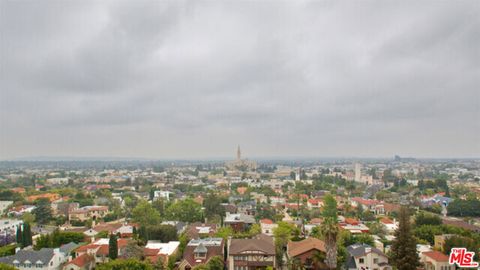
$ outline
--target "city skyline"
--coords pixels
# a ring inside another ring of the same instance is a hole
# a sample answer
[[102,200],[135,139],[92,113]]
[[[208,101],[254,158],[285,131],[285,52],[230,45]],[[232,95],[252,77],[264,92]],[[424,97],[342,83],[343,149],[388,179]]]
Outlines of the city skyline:
[[51,1],[33,2],[0,1],[0,144],[0,160],[28,157],[131,157],[153,159],[233,157],[239,143],[246,158],[267,157],[392,157],[396,155],[421,158],[478,158],[480,151],[480,54],[480,3],[476,1],[449,2],[425,1],[380,2],[376,1],[348,2],[259,2],[233,2],[133,1],[129,2],[99,1],[65,2]]

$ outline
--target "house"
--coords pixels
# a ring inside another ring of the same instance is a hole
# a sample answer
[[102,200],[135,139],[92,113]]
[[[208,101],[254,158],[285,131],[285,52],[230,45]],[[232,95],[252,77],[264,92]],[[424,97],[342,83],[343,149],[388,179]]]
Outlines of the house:
[[68,262],[67,262],[63,268],[63,270],[89,270],[93,269],[95,265],[95,261],[94,256],[93,256],[89,254],[82,254],[74,259]]
[[18,217],[22,216],[25,213],[30,213],[37,207],[33,205],[23,205],[21,206],[17,206],[12,208],[8,213],[9,216],[13,216]]
[[155,191],[154,192],[154,200],[159,199],[165,199],[166,201],[170,201],[170,194],[172,194],[173,193],[169,191],[157,190]]
[[26,200],[29,202],[33,202],[39,199],[47,199],[51,202],[55,201],[61,198],[61,197],[59,194],[55,193],[43,193],[45,194],[32,195],[27,197]]
[[274,242],[272,237],[262,234],[261,234],[251,239],[229,239],[227,265],[228,269],[263,269],[267,267],[275,267],[276,263]]
[[79,208],[79,203],[75,202],[70,202],[60,199],[62,200],[58,200],[52,203],[52,209],[55,215],[56,214],[57,215],[68,216],[68,213],[74,210]]
[[69,220],[81,221],[85,221],[91,219],[95,221],[100,218],[102,218],[108,214],[108,206],[98,206],[94,205],[96,206],[86,206],[73,210],[69,212]]
[[421,203],[423,207],[429,207],[433,205],[443,205],[448,206],[449,203],[453,201],[453,199],[448,197],[443,196],[446,194],[443,191],[442,193],[438,193],[432,196],[422,196],[421,199]]
[[381,215],[385,214],[385,207],[383,202],[377,200],[367,199],[356,197],[355,197],[351,199],[351,202],[352,206],[357,207],[361,207],[365,210],[369,210],[370,211],[376,215]]
[[207,238],[203,239],[195,239],[190,241],[185,248],[182,261],[180,263],[178,269],[183,270],[187,270],[192,269],[196,266],[200,264],[206,264],[212,257],[216,256],[220,256],[223,261],[224,251],[224,242],[222,238]]
[[0,258],[0,263],[11,265],[20,270],[31,270],[32,268],[38,270],[54,270],[61,269],[61,264],[66,263],[67,256],[57,248],[43,248],[37,251],[33,250],[20,250],[14,255],[3,257]]
[[150,262],[155,263],[160,258],[162,259],[165,265],[167,265],[170,256],[176,254],[180,245],[180,241],[171,241],[167,243],[163,243],[159,241],[149,240],[146,245],[144,249],[144,254],[146,259],[150,260]]
[[250,227],[251,225],[256,223],[256,222],[253,216],[242,214],[234,214],[226,213],[226,218],[225,216],[224,224],[231,227],[236,232],[240,232],[247,231]]
[[118,229],[119,229],[124,225],[121,223],[101,223],[89,229],[86,229],[83,233],[85,236],[92,239],[92,241],[94,240],[95,236],[102,232],[107,232],[109,236],[111,234],[116,234]]
[[18,227],[22,226],[23,222],[22,220],[10,219],[0,219],[0,234],[3,235],[15,235]]
[[273,236],[273,230],[278,227],[278,224],[275,224],[272,220],[268,219],[262,219],[261,221],[260,219],[261,233],[263,234],[270,235],[268,236]]
[[390,219],[386,217],[384,217],[379,221],[381,225],[385,228],[388,233],[393,233],[398,227],[398,223],[395,219],[393,220]]
[[441,252],[439,251],[429,251],[425,252],[420,253],[420,260],[423,265],[425,270],[454,270],[455,266],[449,264],[449,257]]
[[[76,258],[85,254],[92,256],[94,259],[95,264],[108,262],[109,260],[108,253],[109,255],[109,238],[101,238],[96,241],[90,244],[85,245],[80,247],[75,250]],[[117,239],[118,255],[122,256],[127,245],[129,240],[125,239]]]
[[212,237],[216,234],[217,230],[217,225],[215,224],[209,224],[197,222],[189,225],[186,233],[189,239],[196,239],[206,237]]
[[308,209],[317,209],[322,207],[323,205],[323,201],[319,199],[308,199],[307,201],[307,205]]
[[449,225],[462,228],[468,230],[478,233],[480,233],[480,227],[469,223],[459,219],[443,218],[442,221],[443,224]]
[[348,253],[346,261],[346,269],[351,270],[362,270],[366,269],[377,270],[391,270],[392,268],[388,263],[388,258],[383,252],[378,249],[365,244],[355,244],[347,247],[347,251]]
[[185,230],[187,228],[187,224],[183,222],[179,221],[162,221],[161,224],[164,225],[170,225],[176,228],[177,232],[178,235],[182,234]]
[[325,245],[323,241],[316,238],[311,237],[297,242],[289,241],[287,247],[287,254],[289,259],[296,262],[300,263],[304,268],[317,270],[318,269],[329,269],[322,261],[316,261],[315,258],[318,252],[324,256],[326,252]]
[[247,215],[255,215],[256,211],[256,202],[255,200],[251,200],[249,201],[243,201],[238,203],[237,206],[237,213],[239,213]]
[[2,215],[5,211],[6,210],[7,210],[9,206],[13,204],[13,201],[0,201],[0,215]]
[[357,220],[353,218],[347,218],[339,217],[340,221],[339,225],[341,229],[350,231],[350,233],[355,234],[363,233],[367,233],[369,232],[369,228],[364,224]]

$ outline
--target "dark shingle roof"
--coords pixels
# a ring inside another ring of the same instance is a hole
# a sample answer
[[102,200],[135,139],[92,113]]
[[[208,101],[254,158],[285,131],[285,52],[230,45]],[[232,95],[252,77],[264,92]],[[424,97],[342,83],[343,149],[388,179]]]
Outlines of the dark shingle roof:
[[355,244],[347,247],[347,250],[350,255],[355,257],[362,256],[366,254],[366,249],[370,248],[372,253],[373,252],[383,256],[387,257],[386,256],[383,252],[376,248],[365,244]]
[[70,243],[62,245],[59,249],[60,249],[60,253],[61,252],[68,256],[73,250],[80,246],[80,245],[73,242],[70,242]]
[[50,248],[42,248],[42,249],[38,251],[28,250],[21,250],[19,251],[14,255],[9,256],[0,258],[0,263],[3,263],[12,265],[15,260],[19,261],[20,264],[22,264],[27,260],[34,264],[38,261],[40,261],[44,264],[48,264],[48,263],[52,258],[54,255],[54,249]]

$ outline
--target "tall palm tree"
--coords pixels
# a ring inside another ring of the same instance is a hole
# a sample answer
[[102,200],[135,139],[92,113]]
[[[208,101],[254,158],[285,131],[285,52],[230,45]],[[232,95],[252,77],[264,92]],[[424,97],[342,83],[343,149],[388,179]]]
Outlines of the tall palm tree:
[[314,269],[321,269],[321,264],[323,264],[325,260],[325,254],[323,252],[317,251],[313,254],[312,258],[312,262],[313,262]]
[[326,217],[320,227],[321,234],[323,235],[325,241],[326,255],[325,264],[331,269],[335,269],[337,266],[337,242],[338,228],[337,223],[335,219],[331,217]]

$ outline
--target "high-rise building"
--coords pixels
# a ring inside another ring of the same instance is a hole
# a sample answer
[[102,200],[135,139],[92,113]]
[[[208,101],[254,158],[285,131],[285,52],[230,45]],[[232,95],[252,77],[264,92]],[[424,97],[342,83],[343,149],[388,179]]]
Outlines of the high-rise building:
[[359,163],[355,163],[355,174],[354,178],[356,182],[360,182],[361,180],[361,164]]

